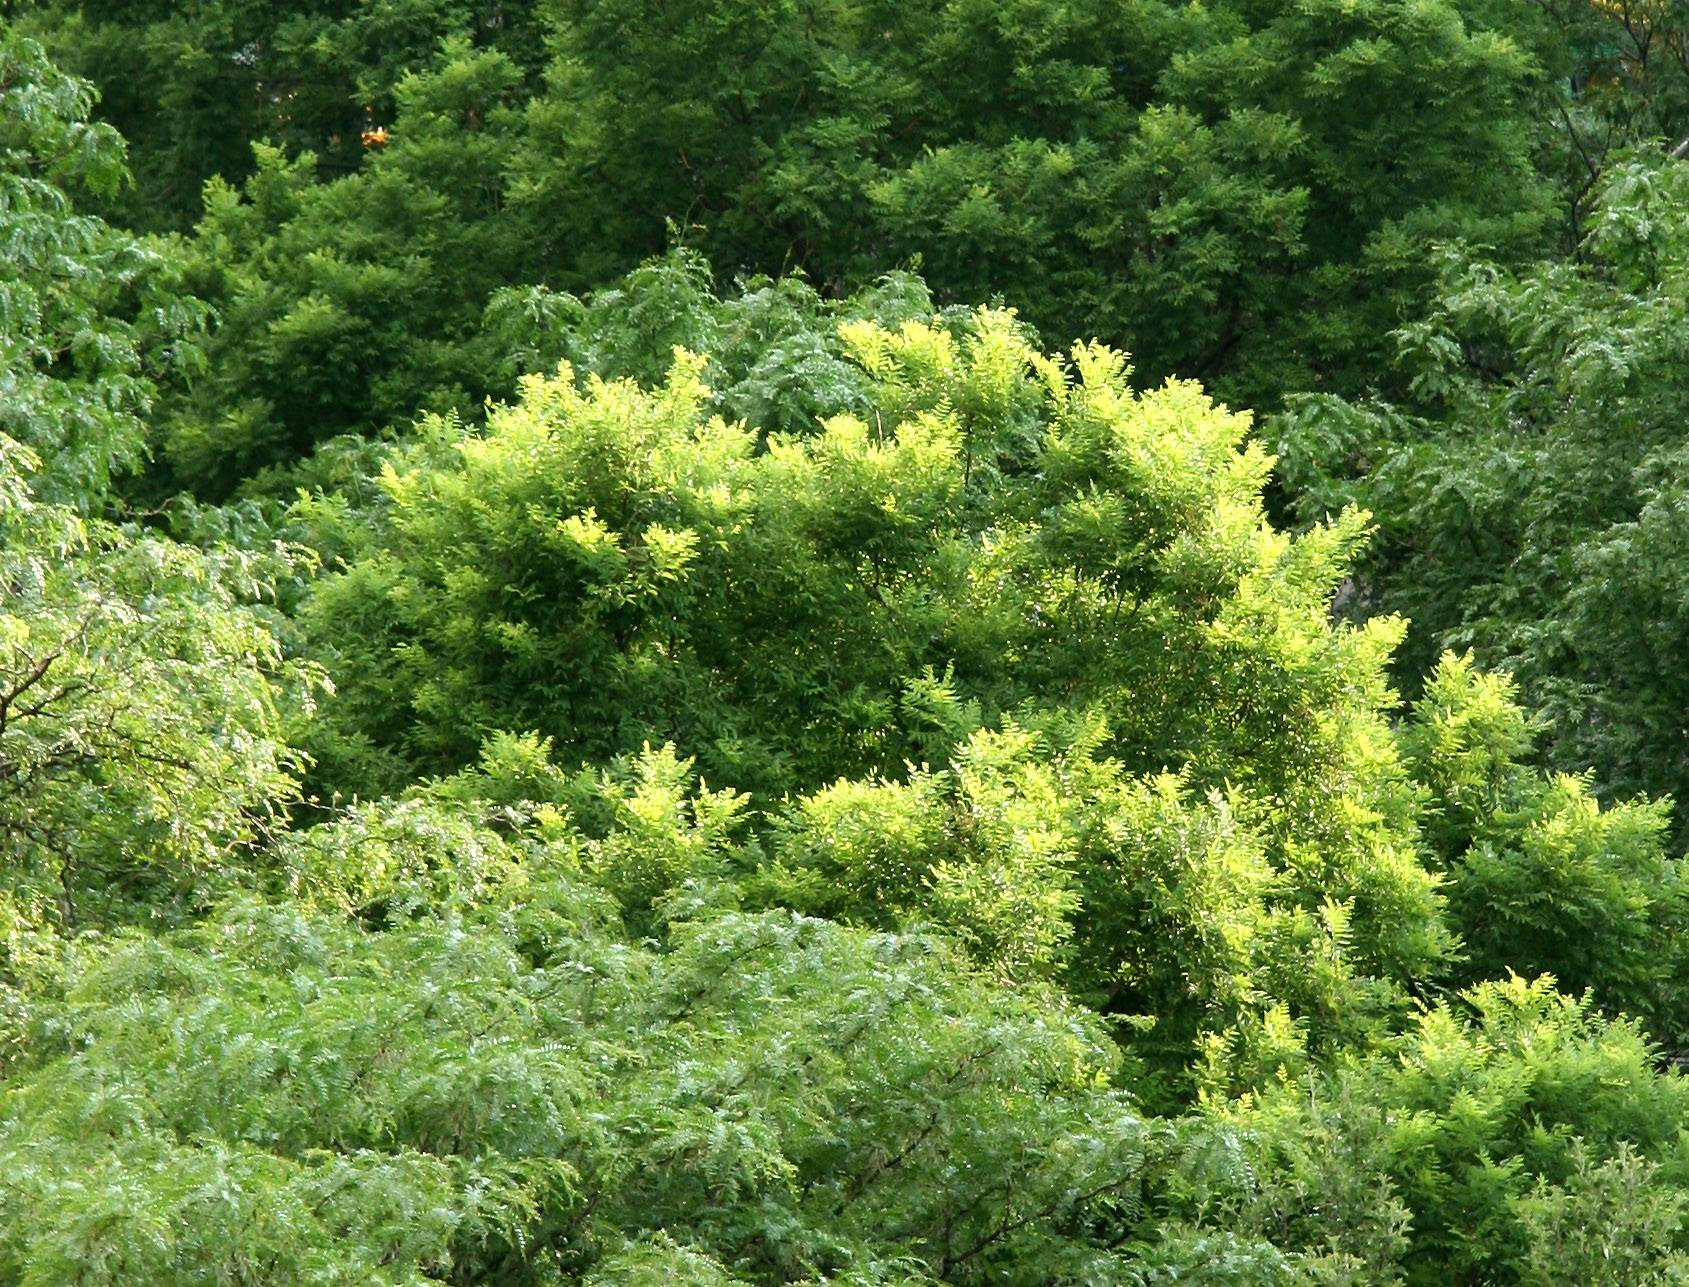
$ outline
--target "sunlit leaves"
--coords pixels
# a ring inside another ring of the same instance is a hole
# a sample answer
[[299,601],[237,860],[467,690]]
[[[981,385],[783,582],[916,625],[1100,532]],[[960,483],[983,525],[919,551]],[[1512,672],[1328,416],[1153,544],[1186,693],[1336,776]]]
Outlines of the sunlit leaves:
[[9,33],[0,43],[0,433],[38,452],[33,485],[45,498],[97,509],[113,475],[137,467],[145,457],[145,432],[140,418],[151,408],[159,369],[186,360],[176,345],[203,321],[203,310],[171,281],[178,270],[175,250],[140,241],[79,210],[77,202],[92,193],[110,192],[126,180],[122,141],[109,126],[90,124],[90,88],[53,67],[34,42]]

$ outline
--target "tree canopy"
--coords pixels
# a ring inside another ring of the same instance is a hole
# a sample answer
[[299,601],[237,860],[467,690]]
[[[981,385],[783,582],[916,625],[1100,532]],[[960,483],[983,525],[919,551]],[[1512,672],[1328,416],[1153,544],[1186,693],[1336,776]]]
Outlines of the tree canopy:
[[1689,1282],[1689,935],[1680,625],[1689,31],[1669,5],[1441,0],[996,5],[464,0],[19,4],[0,35],[0,1282],[588,1284],[1660,1284]]

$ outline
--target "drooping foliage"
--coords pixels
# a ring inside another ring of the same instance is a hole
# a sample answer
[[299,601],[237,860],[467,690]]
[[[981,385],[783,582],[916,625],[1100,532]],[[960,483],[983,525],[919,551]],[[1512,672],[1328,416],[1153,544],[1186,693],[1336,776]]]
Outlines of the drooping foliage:
[[[368,1281],[615,1282],[662,1265],[692,1281],[1037,1282],[1073,1280],[1238,1283],[1445,1281],[1450,1267],[1482,1281],[1541,1281],[1530,1265],[1618,1263],[1640,1274],[1681,1272],[1683,1082],[1654,1068],[1644,1039],[1541,984],[1488,984],[1422,1015],[1392,1049],[1346,1058],[1330,1076],[1281,1074],[1202,1118],[1152,1119],[1111,1083],[1120,1055],[1092,1018],[1042,988],[1006,988],[931,936],[869,932],[792,914],[672,900],[660,940],[628,941],[602,877],[687,846],[687,823],[636,813],[596,835],[552,807],[533,814],[469,803],[419,800],[356,812],[280,845],[270,868],[296,906],[237,900],[192,930],[84,940],[8,1015],[0,1179],[11,1217],[0,1234],[0,1272],[10,1281],[192,1281],[208,1276],[359,1276]],[[1581,1235],[1583,1210],[1601,1213],[1599,1256]]]
[[12,462],[29,458],[17,444],[0,438],[0,833],[6,852],[0,875],[0,997],[40,932],[179,918],[202,906],[239,852],[255,843],[296,792],[299,758],[282,740],[283,709],[308,712],[316,684],[307,665],[284,661],[271,627],[253,605],[283,555],[224,550],[209,553],[89,519],[32,497]]
[[[368,1281],[614,1281],[632,1259],[671,1258],[735,1281],[976,1282],[1122,1278],[1187,1235],[1147,1219],[1181,1201],[1171,1179],[1211,1168],[1202,1134],[1147,1122],[1106,1081],[1118,1055],[1092,1022],[1052,996],[1012,994],[976,976],[938,941],[861,932],[787,914],[725,915],[673,928],[665,951],[623,940],[614,903],[584,877],[567,834],[519,845],[426,813],[367,820],[306,842],[344,861],[400,847],[449,871],[456,856],[439,841],[472,838],[504,859],[503,876],[466,909],[402,866],[382,888],[391,897],[424,895],[382,933],[302,910],[239,903],[189,934],[89,944],[68,958],[59,988],[16,1020],[28,1050],[9,1067],[10,1093],[0,1115],[0,1188],[14,1217],[0,1238],[0,1276],[27,1281],[356,1276]],[[1215,1229],[1215,1245],[1282,1267],[1286,1256]],[[336,884],[307,851],[297,867],[318,897]],[[1237,1186],[1247,1177],[1240,1159],[1212,1181]]]
[[279,547],[197,549],[94,515],[114,508],[106,485],[141,456],[152,374],[195,308],[170,290],[164,255],[78,210],[72,196],[122,178],[122,143],[109,129],[87,124],[88,89],[46,63],[39,46],[8,33],[0,41],[0,524],[0,997],[5,1001],[55,934],[134,921],[170,921],[202,907],[232,853],[252,844],[296,791],[300,759],[282,738],[283,710],[308,712],[314,688],[308,663],[284,661],[272,624],[255,606],[292,557]]

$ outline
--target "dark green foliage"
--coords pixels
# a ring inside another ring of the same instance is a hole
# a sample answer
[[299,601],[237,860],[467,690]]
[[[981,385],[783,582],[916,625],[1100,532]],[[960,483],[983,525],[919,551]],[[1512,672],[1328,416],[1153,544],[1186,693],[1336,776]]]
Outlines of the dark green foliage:
[[[0,68],[0,1283],[1070,1284],[1689,1283],[1685,889],[1663,788],[1682,788],[1679,554],[1686,181],[1647,133],[1679,125],[1689,61],[1673,6],[1428,0],[939,6],[403,0],[112,5],[9,5]],[[134,130],[139,182],[125,190],[121,143],[26,32],[108,83],[107,112]],[[1278,406],[1281,473],[1239,416],[1169,370]],[[193,239],[139,241],[89,213],[164,229],[213,170]],[[1518,267],[1562,218],[1574,261]],[[1131,343],[1041,343],[1029,325]]]
[[1492,241],[1530,239],[1537,202],[1529,169],[1529,58],[1466,5],[1332,4],[1269,12],[1238,3],[1187,11],[1161,3],[999,6],[959,0],[939,6],[788,4],[768,10],[717,0],[651,25],[637,1],[560,5],[557,60],[529,118],[535,147],[526,169],[548,205],[592,212],[579,270],[601,278],[660,248],[665,217],[701,225],[700,244],[718,265],[778,272],[798,265],[825,284],[854,284],[896,259],[915,261],[942,297],[978,301],[1001,291],[1054,341],[1094,334],[1132,349],[1149,381],[1173,372],[1222,379],[1221,391],[1256,403],[1314,378],[1361,383],[1383,317],[1410,293],[1425,238],[1459,232]]
[[1401,664],[1406,676],[1424,674],[1443,648],[1472,649],[1480,664],[1511,670],[1528,705],[1547,716],[1545,748],[1552,765],[1569,773],[1593,767],[1599,794],[1621,800],[1640,792],[1689,799],[1689,775],[1679,714],[1689,699],[1682,677],[1683,426],[1689,413],[1681,373],[1689,364],[1689,226],[1683,216],[1689,169],[1637,160],[1609,174],[1579,263],[1553,264],[1516,276],[1477,261],[1450,260],[1442,303],[1429,317],[1399,332],[1402,366],[1416,393],[1406,408],[1305,400],[1277,425],[1287,480],[1307,518],[1359,502],[1378,516],[1381,535],[1357,588],[1372,607],[1403,612],[1414,624]]
[[[843,301],[829,302],[797,278],[755,279],[718,298],[709,267],[696,252],[681,249],[645,264],[614,285],[579,298],[540,286],[493,286],[518,275],[520,246],[512,225],[468,218],[438,197],[495,176],[503,159],[494,149],[472,159],[450,140],[456,125],[449,115],[439,126],[446,181],[412,174],[421,153],[417,129],[407,130],[407,144],[345,186],[314,187],[303,167],[267,151],[241,205],[230,192],[215,191],[191,261],[195,286],[224,310],[224,322],[206,348],[212,366],[225,375],[204,381],[163,408],[163,477],[216,499],[243,482],[248,494],[284,494],[315,479],[303,453],[335,448],[371,426],[372,407],[391,425],[429,408],[478,419],[485,395],[514,396],[520,375],[554,373],[560,360],[581,372],[655,383],[668,371],[677,345],[710,355],[711,407],[766,431],[809,433],[827,414],[867,410],[867,382],[846,356],[838,324],[867,318],[889,325],[932,315],[931,299],[920,279],[895,273]],[[286,207],[297,221],[323,220],[340,249],[311,257],[290,275],[273,274],[274,256],[305,253],[309,242],[265,236],[265,221]],[[365,196],[384,183],[394,201],[362,225],[353,185]],[[485,93],[466,70],[463,83],[436,86],[441,92]],[[474,66],[495,79],[502,67],[489,56]],[[252,272],[230,270],[250,255],[261,261]]]
[[1561,253],[1575,248],[1587,235],[1602,185],[1615,165],[1622,166],[1629,150],[1638,146],[1650,152],[1683,155],[1685,109],[1689,107],[1689,15],[1677,0],[1549,0],[1527,7],[1509,6],[1493,10],[1496,19],[1532,56],[1541,71],[1537,163],[1557,182]]
[[[258,169],[239,191],[219,180],[207,187],[206,212],[189,252],[188,280],[219,312],[220,322],[204,350],[210,373],[168,403],[161,416],[160,449],[169,480],[216,500],[262,466],[290,463],[336,433],[373,431],[427,409],[468,411],[492,389],[482,372],[495,367],[491,354],[473,345],[487,297],[501,283],[520,279],[524,245],[501,206],[500,179],[510,148],[496,122],[513,111],[520,74],[504,55],[455,45],[443,71],[406,77],[397,87],[397,124],[408,140],[338,183],[318,185],[309,154],[293,159],[270,145],[257,148]],[[487,130],[468,128],[484,118]]]
[[[147,209],[182,200],[189,175],[213,178],[195,243],[195,286],[224,316],[206,378],[163,418],[169,482],[217,499],[262,467],[288,464],[336,433],[375,433],[422,410],[476,412],[484,395],[508,396],[499,322],[525,310],[556,317],[555,291],[595,289],[682,238],[727,275],[804,275],[833,298],[874,283],[890,268],[918,268],[944,303],[1006,297],[1055,345],[1094,336],[1131,351],[1146,385],[1172,374],[1207,379],[1222,396],[1268,407],[1298,387],[1359,391],[1374,383],[1384,333],[1425,290],[1424,256],[1433,239],[1467,236],[1512,252],[1539,244],[1549,192],[1531,169],[1537,84],[1533,61],[1469,3],[1379,0],[1267,14],[1235,2],[1197,13],[1164,3],[998,6],[956,0],[943,6],[788,4],[770,9],[717,0],[653,21],[643,2],[545,5],[543,46],[524,7],[418,1],[355,14],[289,5],[252,18],[220,8],[123,24],[114,14],[43,26],[113,83],[115,119],[145,123],[136,143],[145,176],[176,194],[148,193]],[[123,99],[149,77],[125,64],[137,60],[197,105],[178,124]],[[206,138],[207,83],[230,70],[265,86]],[[354,86],[384,104],[385,142],[327,184],[357,154]],[[386,29],[430,34],[385,47]]]
[[363,132],[393,125],[396,88],[408,74],[432,67],[444,39],[455,38],[533,65],[541,49],[531,5],[515,0],[310,0],[281,4],[251,0],[202,0],[190,5],[144,0],[22,0],[19,24],[46,41],[59,64],[99,87],[101,120],[118,128],[129,142],[137,178],[132,196],[115,195],[107,213],[139,228],[187,231],[200,214],[203,185],[217,176],[236,184],[253,171],[252,143],[264,140],[289,152],[312,152],[320,177],[333,178],[357,169],[368,151]]
[[155,375],[182,356],[168,345],[196,329],[203,317],[196,303],[172,287],[178,269],[175,250],[139,241],[83,212],[88,198],[113,192],[126,181],[122,140],[107,126],[89,124],[89,88],[48,64],[38,44],[0,32],[0,434],[36,451],[33,487],[48,500],[73,502],[85,509],[101,503],[111,476],[142,461],[146,434],[140,419],[151,407]]

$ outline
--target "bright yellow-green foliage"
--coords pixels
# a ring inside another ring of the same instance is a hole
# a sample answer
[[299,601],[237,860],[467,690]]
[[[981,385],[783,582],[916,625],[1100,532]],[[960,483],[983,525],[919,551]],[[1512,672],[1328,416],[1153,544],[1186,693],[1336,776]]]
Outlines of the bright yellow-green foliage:
[[[213,891],[239,879],[230,861],[262,839],[296,793],[300,757],[282,741],[283,706],[309,712],[315,689],[312,667],[282,659],[279,643],[253,604],[283,560],[276,551],[199,550],[83,518],[67,507],[37,501],[15,471],[31,454],[0,436],[0,844],[0,1009],[42,953],[51,954],[50,935],[134,921],[168,923],[202,909]],[[0,1024],[0,1059],[10,1030]]]
[[[0,567],[0,1283],[809,1284],[1656,1284],[1689,1282],[1686,893],[1666,799],[1611,798],[1650,747],[1681,759],[1677,634],[1681,178],[1608,150],[1640,121],[1671,122],[1678,80],[1634,42],[1677,26],[1649,9],[1616,52],[1584,49],[1611,11],[1491,12],[1484,0],[1311,0],[1303,4],[775,4],[439,0],[78,4],[12,8],[107,75],[126,67],[183,116],[173,136],[124,87],[111,109],[143,127],[141,183],[125,205],[117,138],[88,123],[89,93],[9,29],[0,43],[0,422]],[[1574,153],[1604,196],[1558,187],[1590,260],[1514,281],[1481,272],[1401,331],[1429,240],[1477,234],[1517,248],[1540,230],[1545,184]],[[1284,473],[1243,414],[1163,371],[1180,363],[1238,387],[1357,389],[1388,342],[1405,353],[1404,385],[1448,423],[1317,397],[1284,421]],[[267,143],[244,190],[214,180],[193,243],[137,241],[78,207],[90,190],[162,227],[183,213],[175,186],[229,151],[206,145],[215,84],[230,128],[324,143],[323,163]],[[718,297],[708,261],[681,247],[611,283],[667,215],[730,266],[810,267],[820,282],[753,277]],[[1042,342],[1012,310],[974,306],[1001,286],[1041,324],[1136,337],[1148,375],[1107,342]],[[209,340],[182,346],[201,310],[174,273],[222,308]],[[1430,638],[1382,613],[1379,598],[1429,609]],[[918,245],[949,308],[896,263]],[[111,490],[151,440],[166,459]],[[1503,641],[1520,675],[1485,670]]]
[[[1008,314],[982,312],[954,324],[846,325],[843,341],[866,379],[867,412],[832,416],[808,436],[760,436],[710,413],[701,357],[680,353],[663,386],[537,376],[477,434],[443,421],[387,467],[385,524],[364,556],[319,586],[303,617],[314,652],[329,659],[341,702],[315,735],[324,764],[359,739],[409,759],[409,772],[455,769],[496,733],[536,732],[562,761],[598,763],[668,741],[696,758],[702,776],[768,810],[796,791],[769,885],[776,899],[872,923],[934,917],[1010,978],[1076,970],[1075,985],[1125,1014],[1215,1008],[1209,1018],[1161,1016],[1186,1052],[1194,1025],[1224,1025],[1261,997],[1294,995],[1322,1034],[1377,1020],[1381,997],[1350,985],[1354,972],[1398,981],[1428,976],[1449,951],[1432,879],[1419,865],[1410,789],[1389,741],[1383,671],[1396,625],[1333,626],[1324,607],[1365,527],[1359,514],[1296,540],[1272,531],[1260,506],[1269,460],[1244,440],[1247,423],[1184,383],[1133,393],[1122,357],[1095,345],[1052,359],[1029,346]],[[1105,877],[1116,861],[1158,873]],[[1168,773],[1148,798],[1134,779]],[[1163,851],[1162,827],[1190,833]]]
[[1364,527],[1357,514],[1297,541],[1270,531],[1259,504],[1269,459],[1244,441],[1246,418],[1219,410],[1189,384],[1133,394],[1120,356],[1082,345],[1066,360],[1043,357],[1017,336],[1008,315],[983,313],[956,326],[846,327],[845,340],[869,382],[866,409],[831,417],[811,435],[760,437],[711,413],[699,358],[682,355],[659,390],[562,375],[526,381],[522,402],[495,410],[484,433],[438,421],[388,467],[384,544],[317,592],[322,620],[387,619],[379,637],[367,625],[345,644],[366,650],[372,673],[341,667],[345,686],[383,682],[378,708],[429,768],[463,763],[492,731],[530,726],[590,759],[671,738],[701,757],[708,776],[766,792],[860,771],[900,771],[927,720],[915,680],[930,669],[988,720],[1026,704],[1104,707],[1114,738],[1143,769],[1191,766],[1205,784],[1252,777],[1274,792],[1345,765],[1360,773],[1384,727],[1372,711],[1387,698],[1379,666],[1395,636],[1392,624],[1332,629],[1323,607]]

